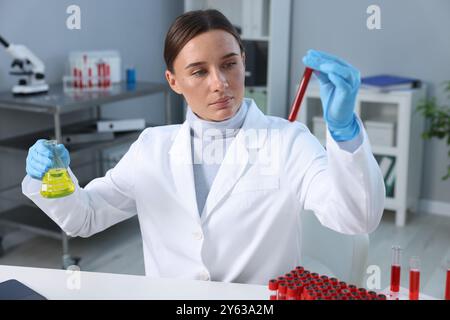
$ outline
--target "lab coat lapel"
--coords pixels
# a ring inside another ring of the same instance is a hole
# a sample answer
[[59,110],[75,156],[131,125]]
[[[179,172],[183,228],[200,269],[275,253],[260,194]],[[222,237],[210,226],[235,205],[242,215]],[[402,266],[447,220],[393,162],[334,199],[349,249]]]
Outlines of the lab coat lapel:
[[189,124],[185,121],[178,132],[173,141],[174,141],[169,152],[170,156],[170,161],[171,171],[177,191],[177,196],[185,207],[200,224],[200,220],[196,198],[195,184],[194,180],[192,160],[191,141]]
[[254,148],[258,149],[261,148],[266,139],[257,139],[257,145],[249,145],[247,140],[245,132],[250,129],[255,130],[262,128],[267,128],[267,120],[263,114],[252,100],[246,99],[246,103],[250,103],[247,115],[241,130],[239,132],[229,148],[214,180],[209,193],[201,216],[202,220],[206,219],[220,202],[225,201],[229,193],[250,165],[249,160],[249,150]]
[[219,202],[225,198],[244,172],[248,165],[248,151],[242,139],[241,130],[231,144],[220,167],[209,192],[202,214],[202,220],[206,219],[209,214],[216,207]]

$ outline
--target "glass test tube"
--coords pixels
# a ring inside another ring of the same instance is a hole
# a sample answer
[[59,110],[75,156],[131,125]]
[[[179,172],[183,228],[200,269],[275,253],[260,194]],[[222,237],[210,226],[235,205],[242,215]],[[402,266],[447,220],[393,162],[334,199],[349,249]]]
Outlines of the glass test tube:
[[450,259],[448,260],[447,261],[446,279],[445,297],[445,300],[450,300]]
[[401,259],[401,248],[398,246],[393,246],[392,249],[392,254],[391,275],[391,280],[390,291],[394,293],[398,293],[399,291],[400,285]]
[[420,258],[415,256],[410,258],[410,273],[409,294],[409,299],[412,300],[418,300],[419,298],[420,284]]

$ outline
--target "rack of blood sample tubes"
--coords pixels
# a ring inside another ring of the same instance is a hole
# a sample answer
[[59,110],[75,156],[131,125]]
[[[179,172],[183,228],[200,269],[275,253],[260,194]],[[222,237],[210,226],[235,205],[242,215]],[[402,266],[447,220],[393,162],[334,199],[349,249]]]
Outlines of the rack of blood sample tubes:
[[306,270],[301,266],[297,266],[296,268],[287,273],[269,281],[268,285],[270,292],[270,300],[387,300],[386,295],[367,290],[345,282],[341,281],[334,277],[330,277]]
[[88,58],[85,54],[83,57],[82,63],[79,62],[75,64],[72,70],[72,75],[63,77],[64,87],[65,91],[81,90],[86,91],[95,91],[109,89],[111,88],[111,68],[109,64],[102,60],[94,61],[88,60]]

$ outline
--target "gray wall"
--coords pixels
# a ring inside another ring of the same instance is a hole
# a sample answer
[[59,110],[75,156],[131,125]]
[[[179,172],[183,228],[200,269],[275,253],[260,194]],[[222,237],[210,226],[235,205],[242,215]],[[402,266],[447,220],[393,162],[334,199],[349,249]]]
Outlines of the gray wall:
[[[60,82],[63,75],[69,52],[75,50],[92,50],[117,49],[121,54],[123,68],[132,65],[136,68],[138,80],[164,82],[164,62],[162,54],[165,35],[170,24],[183,10],[183,0],[94,0],[41,0],[37,1],[23,0],[0,0],[0,34],[11,43],[23,44],[30,48],[46,65],[48,83]],[[145,117],[148,121],[158,124],[164,124],[164,96],[160,94],[152,97],[140,98],[129,102],[110,105],[103,108],[105,116]],[[0,139],[41,129],[52,127],[52,116],[24,113],[0,110]],[[22,160],[0,153],[0,188],[20,182],[24,175],[25,155]],[[0,47],[0,91],[9,90],[17,80],[8,74],[12,58]],[[81,7],[81,30],[67,30],[66,25],[67,14],[66,8],[73,3]],[[65,123],[89,117],[89,113],[78,113],[62,117]],[[181,101],[174,98],[174,105],[179,106],[178,119],[181,119]],[[0,199],[0,208],[7,205]]]
[[[308,49],[312,48],[329,52],[341,56],[358,68],[363,76],[381,73],[389,73],[420,78],[430,86],[429,94],[436,95],[441,103],[449,103],[442,91],[441,83],[450,78],[450,0],[432,0],[428,1],[418,0],[342,0],[338,1],[326,0],[293,0],[293,19],[291,49],[290,102],[295,95],[295,86],[304,67],[300,61]],[[444,141],[430,141],[425,143],[425,151],[421,197],[431,200],[446,202],[450,202],[450,180],[445,182],[440,181],[450,160],[447,155],[448,149]],[[367,7],[372,4],[380,5],[382,30],[368,30],[366,26]]]

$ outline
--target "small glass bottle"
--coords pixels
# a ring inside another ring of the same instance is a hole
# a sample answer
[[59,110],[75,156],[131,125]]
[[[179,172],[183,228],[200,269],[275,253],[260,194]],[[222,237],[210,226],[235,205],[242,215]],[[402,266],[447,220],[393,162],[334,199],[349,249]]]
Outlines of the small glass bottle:
[[43,197],[48,198],[57,198],[64,197],[71,194],[75,191],[75,186],[70,176],[61,159],[58,155],[56,151],[57,141],[53,140],[45,142],[53,153],[54,157],[54,163],[52,167],[45,173],[43,177],[42,182],[40,193]]

